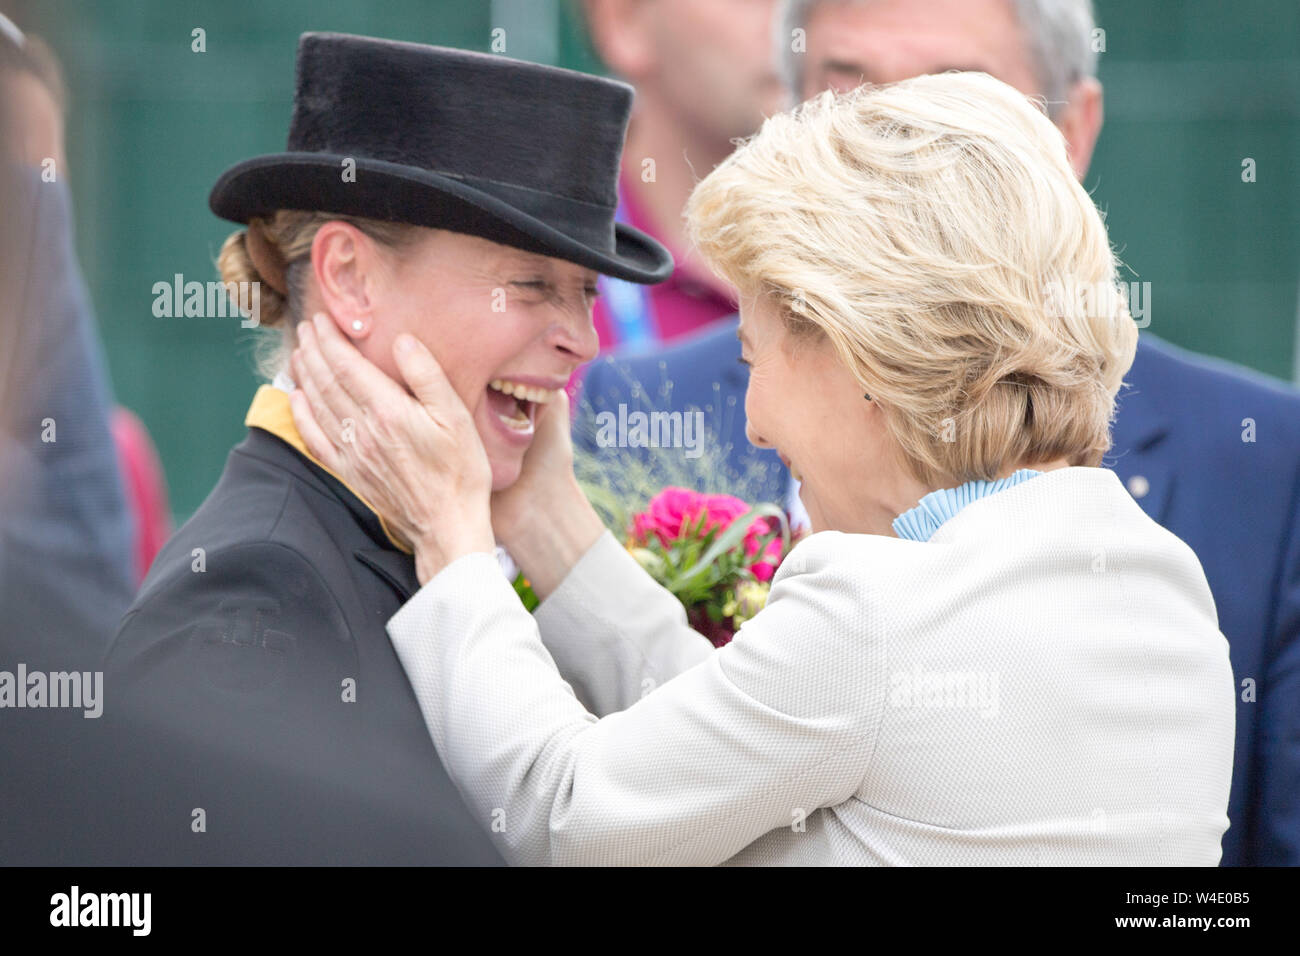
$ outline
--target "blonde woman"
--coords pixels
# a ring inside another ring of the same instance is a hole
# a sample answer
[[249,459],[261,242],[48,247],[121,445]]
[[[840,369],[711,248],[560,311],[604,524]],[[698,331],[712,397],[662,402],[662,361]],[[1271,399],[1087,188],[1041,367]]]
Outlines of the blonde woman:
[[[502,57],[349,35],[305,34],[298,47],[297,87],[286,152],[242,160],[219,177],[208,201],[214,213],[240,224],[221,250],[220,269],[233,289],[258,290],[259,321],[267,330],[264,370],[273,380],[255,393],[244,423],[249,427],[211,495],[162,550],[113,641],[104,682],[133,723],[122,727],[125,798],[107,804],[143,830],[116,842],[129,863],[501,864],[439,763],[416,700],[383,625],[419,587],[411,545],[346,477],[311,455],[292,424],[287,361],[296,322],[320,311],[363,353],[396,375],[390,347],[401,333],[428,341],[473,419],[492,488],[505,489],[520,476],[537,414],[597,350],[590,305],[600,273],[649,284],[671,273],[671,256],[653,239],[616,221],[616,175],[633,92],[624,84]],[[196,806],[212,824],[198,840],[190,831]],[[461,509],[454,504],[439,520],[449,529],[461,525]]]
[[[1099,213],[1072,174],[1060,132],[1018,92],[983,74],[944,74],[817,100],[777,117],[696,187],[687,213],[703,256],[739,290],[750,440],[777,449],[799,477],[814,531],[780,567],[767,606],[721,651],[687,628],[682,611],[605,532],[573,482],[563,407],[549,408],[518,484],[490,500],[488,470],[470,421],[430,355],[410,339],[397,343],[397,363],[416,399],[364,362],[323,320],[301,334],[293,408],[308,446],[367,493],[414,541],[422,588],[387,625],[435,744],[459,787],[508,860],[528,864],[1217,864],[1225,826],[1233,740],[1233,677],[1206,580],[1190,548],[1145,516],[1102,461],[1116,392],[1135,352],[1136,330],[1115,287],[1115,263]],[[495,530],[545,599],[534,618],[523,610],[491,555]],[[366,440],[339,442],[339,421],[366,420]],[[454,507],[466,520],[452,529],[435,519]]]

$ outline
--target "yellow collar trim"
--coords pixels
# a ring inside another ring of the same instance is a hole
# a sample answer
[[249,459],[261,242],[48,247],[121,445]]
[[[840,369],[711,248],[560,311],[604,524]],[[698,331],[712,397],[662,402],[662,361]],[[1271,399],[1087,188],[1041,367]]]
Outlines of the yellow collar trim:
[[376,515],[385,534],[393,545],[406,554],[412,554],[413,550],[397,536],[377,510],[338,475],[310,454],[298,431],[294,422],[288,393],[274,386],[264,384],[259,387],[250,406],[245,419],[245,426],[261,428],[284,441],[309,460],[339,481]]

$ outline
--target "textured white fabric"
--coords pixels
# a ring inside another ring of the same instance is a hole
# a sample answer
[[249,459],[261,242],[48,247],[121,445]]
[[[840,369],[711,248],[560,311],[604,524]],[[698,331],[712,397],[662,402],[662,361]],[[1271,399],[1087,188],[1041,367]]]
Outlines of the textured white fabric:
[[1192,550],[1143,514],[1111,471],[1067,467],[969,504],[925,542],[826,531],[806,538],[779,568],[767,607],[720,651],[687,627],[680,607],[606,534],[532,617],[523,610],[490,554],[464,556],[430,581],[389,623],[389,633],[416,692],[432,738],[463,794],[510,862],[529,864],[815,864],[1215,865],[1226,826],[1234,728],[1233,679],[1209,588]]
[[296,386],[286,366],[277,372],[271,383],[272,387],[276,388],[287,393],[292,392]]

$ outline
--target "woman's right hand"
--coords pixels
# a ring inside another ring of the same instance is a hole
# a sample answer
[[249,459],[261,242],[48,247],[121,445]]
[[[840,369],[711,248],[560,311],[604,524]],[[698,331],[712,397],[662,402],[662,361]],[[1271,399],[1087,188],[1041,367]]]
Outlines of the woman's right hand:
[[472,418],[431,352],[412,335],[400,334],[394,344],[394,361],[411,394],[364,357],[335,327],[332,320],[319,313],[298,326],[298,345],[290,361],[296,388],[290,399],[296,426],[310,453],[343,481],[412,546],[419,582],[423,584],[463,554],[494,551],[489,512],[491,469]]
[[604,526],[576,481],[567,394],[561,391],[555,400],[539,407],[534,440],[525,456],[520,477],[513,485],[492,495],[491,505],[493,532],[525,574],[538,597],[544,599],[562,582],[572,567],[604,532]]

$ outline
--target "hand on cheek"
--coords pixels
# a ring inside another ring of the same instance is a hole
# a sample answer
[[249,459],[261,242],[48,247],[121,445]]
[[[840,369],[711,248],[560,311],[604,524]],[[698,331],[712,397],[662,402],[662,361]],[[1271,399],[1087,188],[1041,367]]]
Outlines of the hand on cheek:
[[301,327],[293,363],[301,394],[292,400],[297,424],[309,451],[334,471],[413,546],[422,584],[463,553],[493,550],[488,499],[491,479],[487,458],[470,415],[430,352],[409,335],[400,335],[394,344],[394,364],[412,395],[369,362],[321,315]]

